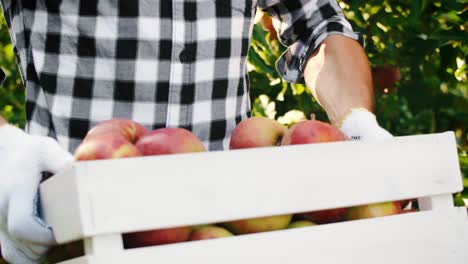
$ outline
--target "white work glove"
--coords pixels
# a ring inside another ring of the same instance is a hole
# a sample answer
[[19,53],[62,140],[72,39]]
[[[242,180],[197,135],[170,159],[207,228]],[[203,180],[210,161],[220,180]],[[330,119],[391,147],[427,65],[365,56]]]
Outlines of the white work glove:
[[18,128],[8,125],[0,126],[0,244],[3,257],[7,262],[14,264],[32,264],[39,263],[50,247],[56,243],[52,231],[40,218],[38,214],[38,189],[42,176],[41,172],[48,172],[55,173],[73,161],[73,156],[62,148],[53,138],[28,135]]
[[387,139],[393,137],[388,131],[379,126],[375,115],[366,109],[360,108],[355,108],[357,109],[352,109],[350,113],[346,116],[341,125],[340,129],[348,138],[352,140],[371,141]]

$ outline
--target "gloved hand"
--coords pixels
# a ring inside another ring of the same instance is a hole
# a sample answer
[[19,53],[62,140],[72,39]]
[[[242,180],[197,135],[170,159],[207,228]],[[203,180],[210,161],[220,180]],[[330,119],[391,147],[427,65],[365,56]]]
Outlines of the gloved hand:
[[61,148],[53,138],[28,135],[18,128],[8,125],[0,126],[0,242],[3,258],[11,264],[28,264],[39,263],[50,246],[56,243],[52,231],[38,216],[38,188],[42,177],[41,172],[48,172],[55,173],[73,161],[73,156]]
[[343,133],[351,140],[372,141],[386,139],[393,137],[388,131],[379,126],[375,115],[366,109],[360,108],[355,108],[357,109],[352,109],[350,113],[345,117],[340,128]]

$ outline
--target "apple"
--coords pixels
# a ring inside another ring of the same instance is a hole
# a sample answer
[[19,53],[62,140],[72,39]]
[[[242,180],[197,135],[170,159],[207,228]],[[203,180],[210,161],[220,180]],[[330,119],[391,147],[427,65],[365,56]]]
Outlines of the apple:
[[411,209],[413,207],[418,207],[418,200],[417,198],[414,198],[410,199],[397,201],[401,204],[401,208],[404,209]]
[[262,17],[261,22],[261,24],[264,30],[268,32],[270,34],[269,36],[269,40],[272,41],[276,40],[277,38],[277,32],[273,24],[272,17],[268,15],[264,14]]
[[332,223],[341,221],[348,210],[345,208],[336,208],[338,209],[333,209],[318,211],[309,212],[301,214],[302,217],[306,219],[314,222],[320,224]]
[[138,123],[131,120],[125,119],[117,119],[117,118],[102,122],[98,124],[88,132],[85,138],[85,141],[92,138],[96,136],[106,135],[113,134],[111,135],[117,134],[121,135],[125,138],[132,143],[134,143],[145,134],[149,132],[147,129]]
[[400,204],[402,209],[406,208],[410,203],[412,201],[409,199],[407,200],[403,200],[399,201]]
[[102,134],[104,135],[95,136],[85,141],[77,148],[75,152],[75,156],[76,160],[82,161],[89,160],[97,160],[114,159],[132,157],[137,157],[142,155],[137,148],[130,142],[121,135],[115,134]]
[[279,145],[283,136],[286,132],[287,128],[275,120],[269,118],[263,117],[255,117],[244,120],[237,125],[232,134],[230,141],[230,149],[241,149],[248,148],[265,147]]
[[186,129],[178,128],[162,128],[150,132],[143,136],[137,141],[136,146],[144,156],[156,155],[177,154],[181,153],[202,152],[206,151],[206,150],[202,142],[192,133]]
[[349,208],[345,216],[345,220],[353,220],[370,218],[393,215],[401,213],[401,207],[399,202],[385,202],[381,203],[359,206]]
[[383,89],[389,89],[393,88],[394,84],[400,80],[401,78],[401,74],[400,69],[398,66],[390,65],[383,65],[379,66],[376,66],[372,68],[372,74],[375,86],[378,88]]
[[399,213],[401,214],[410,213],[418,212],[418,210],[412,209],[406,209],[408,210],[403,210]]
[[310,221],[304,220],[300,220],[302,221],[296,221],[291,223],[287,228],[290,229],[306,227],[311,226],[317,225],[316,224]]
[[258,218],[243,220],[233,221],[225,223],[225,226],[235,234],[241,235],[242,234],[247,234],[263,232],[279,230],[286,229],[291,221],[293,215],[283,215],[279,216],[267,217]]
[[282,140],[281,145],[290,145],[303,144],[320,143],[327,142],[344,141],[348,138],[337,128],[329,124],[320,121],[314,120],[307,120],[295,124],[287,131]]
[[204,226],[193,231],[190,236],[189,240],[191,241],[202,240],[212,239],[225,237],[229,237],[233,236],[233,234],[224,228],[216,226]]
[[124,234],[123,237],[125,248],[131,248],[151,246],[161,245],[168,244],[177,243],[181,242],[188,241],[192,228],[190,227],[178,227],[176,228],[156,230],[139,232]]
[[211,227],[214,225],[210,224],[202,224],[193,226],[192,227],[193,232],[206,227]]

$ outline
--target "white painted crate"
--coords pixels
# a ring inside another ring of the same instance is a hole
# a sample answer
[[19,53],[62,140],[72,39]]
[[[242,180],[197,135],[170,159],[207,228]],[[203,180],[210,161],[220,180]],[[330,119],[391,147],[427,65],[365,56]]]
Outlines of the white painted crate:
[[[179,264],[185,263],[234,264],[337,263],[383,264],[403,263],[422,264],[433,263],[468,264],[468,219],[466,208],[454,208],[451,194],[463,190],[454,134],[450,132],[440,134],[400,137],[380,142],[346,142],[163,156],[104,161],[78,162],[41,185],[41,196],[47,221],[53,226],[58,243],[64,243],[84,238],[87,255],[62,264],[152,264],[156,263]],[[234,237],[126,250],[123,250],[122,233],[250,218],[351,206],[405,199],[418,197],[422,211],[415,213]]]

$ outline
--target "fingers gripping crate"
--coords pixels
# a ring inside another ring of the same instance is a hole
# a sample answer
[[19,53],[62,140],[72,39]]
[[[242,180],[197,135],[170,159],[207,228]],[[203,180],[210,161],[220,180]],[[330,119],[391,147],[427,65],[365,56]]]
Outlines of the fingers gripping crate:
[[[84,238],[86,255],[63,263],[69,264],[188,263],[226,263],[279,264],[309,261],[316,263],[348,263],[355,261],[362,264],[387,263],[443,263],[468,264],[468,219],[466,209],[453,207],[452,193],[461,191],[462,185],[454,133],[428,135],[400,137],[380,142],[346,142],[266,148],[103,161],[78,162],[41,185],[41,196],[46,219],[52,226],[58,242],[64,243]],[[376,218],[218,239],[124,250],[121,233],[184,226],[343,207],[414,198],[419,198],[420,212]]]

